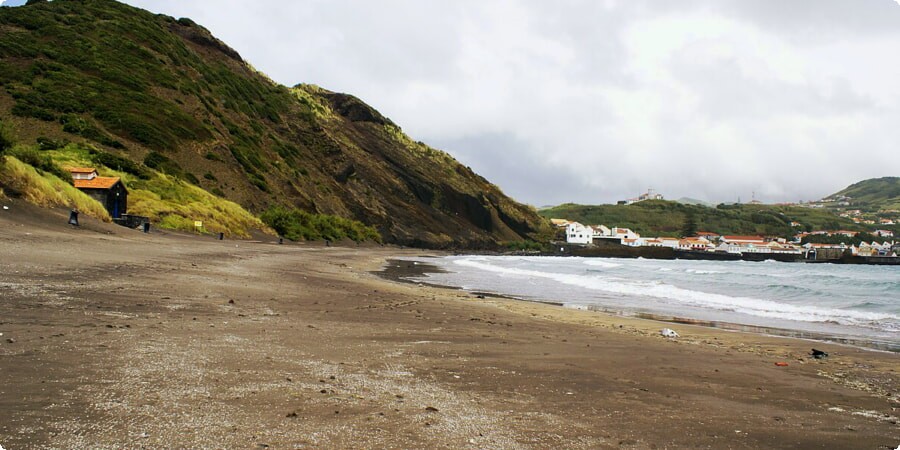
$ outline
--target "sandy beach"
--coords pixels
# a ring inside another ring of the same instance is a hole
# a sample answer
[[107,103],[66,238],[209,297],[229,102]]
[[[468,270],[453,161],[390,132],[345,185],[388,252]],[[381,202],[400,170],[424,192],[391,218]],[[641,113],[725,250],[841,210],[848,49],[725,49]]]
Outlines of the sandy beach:
[[[145,234],[85,218],[78,229],[65,225],[66,211],[41,209],[6,199],[0,212],[0,445],[9,450],[37,448],[585,448],[896,448],[900,443],[900,355],[838,345],[601,314],[389,280],[375,274],[391,257],[428,255],[423,251],[375,246],[325,246],[320,243],[278,245],[274,237],[241,242],[160,232]],[[682,337],[668,340],[658,333],[662,327],[675,328]],[[828,351],[830,357],[817,361],[808,355],[812,347]]]

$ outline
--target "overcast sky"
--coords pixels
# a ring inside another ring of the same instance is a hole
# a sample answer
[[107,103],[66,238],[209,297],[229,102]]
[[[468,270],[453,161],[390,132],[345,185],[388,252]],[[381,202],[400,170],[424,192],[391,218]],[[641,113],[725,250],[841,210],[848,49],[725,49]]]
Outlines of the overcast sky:
[[865,178],[900,175],[900,4],[895,0],[812,1],[645,1],[351,0],[127,0],[129,4],[178,17],[189,17],[212,31],[258,69],[282,84],[313,83],[328,89],[356,95],[395,121],[413,138],[446,151],[520,201],[539,206],[564,202],[606,203],[634,196],[650,187],[668,198],[690,197],[717,202],[756,199],[771,202],[817,199]]

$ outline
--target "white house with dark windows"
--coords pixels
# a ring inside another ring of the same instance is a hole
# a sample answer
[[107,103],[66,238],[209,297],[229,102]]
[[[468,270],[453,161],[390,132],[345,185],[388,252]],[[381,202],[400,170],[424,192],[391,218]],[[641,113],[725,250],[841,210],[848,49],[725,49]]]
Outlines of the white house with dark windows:
[[566,235],[567,243],[574,244],[587,244],[591,243],[593,239],[594,231],[591,227],[583,225],[577,222],[570,222],[566,228]]

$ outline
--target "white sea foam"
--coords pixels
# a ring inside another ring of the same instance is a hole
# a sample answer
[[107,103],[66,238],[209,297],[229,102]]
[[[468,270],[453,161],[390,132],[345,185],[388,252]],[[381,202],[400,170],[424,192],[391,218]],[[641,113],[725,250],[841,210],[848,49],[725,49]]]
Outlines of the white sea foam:
[[610,268],[614,268],[621,267],[621,264],[616,263],[612,263],[600,260],[594,259],[588,259],[584,260],[584,264],[590,266],[595,267]]
[[684,270],[688,273],[701,274],[723,274],[727,272],[713,270],[690,269],[689,269]]
[[[733,312],[760,317],[808,322],[833,323],[894,331],[900,331],[900,316],[887,313],[829,308],[827,307],[785,303],[769,299],[727,295],[682,288],[656,280],[615,277],[603,272],[584,273],[572,273],[556,272],[517,267],[505,267],[495,264],[487,257],[463,257],[452,262],[457,265],[502,276],[549,280],[569,286],[574,286],[594,291],[617,294],[632,297],[648,297],[670,304]],[[603,267],[604,261],[584,261],[588,265]]]

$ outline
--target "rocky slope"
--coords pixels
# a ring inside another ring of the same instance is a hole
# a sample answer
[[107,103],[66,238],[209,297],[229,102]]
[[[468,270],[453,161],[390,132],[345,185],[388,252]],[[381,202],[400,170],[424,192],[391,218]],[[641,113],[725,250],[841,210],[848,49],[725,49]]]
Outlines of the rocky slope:
[[109,0],[56,0],[0,10],[0,119],[11,125],[20,142],[81,142],[193,183],[258,213],[274,205],[298,207],[308,211],[352,218],[377,227],[387,242],[428,247],[492,247],[501,242],[525,239],[543,231],[545,223],[533,210],[505,196],[501,190],[446,154],[405,136],[399,127],[358,98],[308,85],[281,87],[253,69],[239,54],[191,20],[158,15]]

